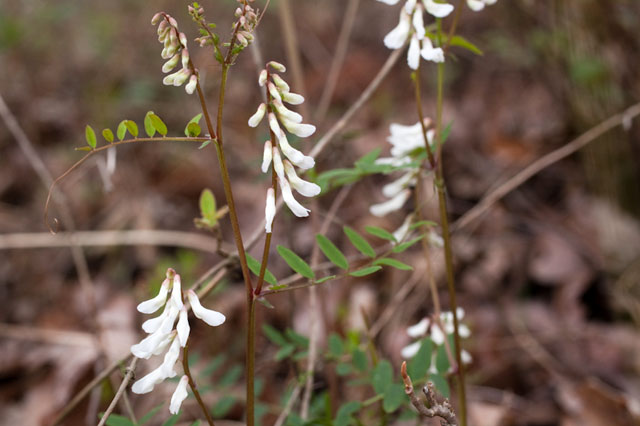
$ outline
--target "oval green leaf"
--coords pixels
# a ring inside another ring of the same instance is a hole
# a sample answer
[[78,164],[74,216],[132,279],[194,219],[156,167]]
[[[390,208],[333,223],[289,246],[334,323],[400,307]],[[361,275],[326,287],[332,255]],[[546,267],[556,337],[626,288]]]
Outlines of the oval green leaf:
[[347,270],[349,266],[347,259],[344,255],[328,238],[320,234],[316,234],[316,240],[319,247],[325,256],[334,264],[342,269]]
[[130,134],[135,138],[137,138],[139,133],[137,124],[134,121],[130,120],[125,120],[125,125]]
[[154,113],[151,113],[149,117],[151,122],[156,131],[163,136],[167,135],[168,130],[166,125],[159,116]]
[[360,277],[368,275],[376,272],[382,269],[382,267],[380,266],[369,266],[371,267],[366,267],[355,271],[348,274],[355,277]]
[[216,203],[215,198],[211,190],[207,188],[202,191],[199,201],[199,204],[202,217],[208,221],[210,226],[214,226],[217,221],[216,212]]
[[366,232],[379,238],[387,240],[393,242],[397,242],[396,238],[389,232],[381,228],[373,226],[368,226],[366,227],[365,228]]
[[399,261],[395,259],[387,258],[382,258],[373,262],[374,265],[382,265],[389,266],[393,267],[397,269],[406,271],[409,270],[414,270],[411,266]]
[[376,256],[375,251],[367,241],[358,233],[353,229],[347,226],[344,226],[343,229],[345,233],[351,242],[360,252],[366,256],[373,258]]
[[96,138],[95,132],[91,126],[90,125],[86,125],[85,130],[85,136],[87,144],[93,149],[95,149],[97,143]]
[[[261,266],[261,262],[256,259],[252,256],[246,252],[247,263],[249,268],[253,274],[259,277]],[[264,280],[271,285],[276,286],[277,282],[276,278],[267,268],[264,276]]]
[[315,276],[313,271],[309,265],[304,260],[291,250],[281,245],[277,245],[277,250],[279,254],[285,261],[289,266],[290,268],[304,277],[313,280]]
[[145,134],[146,132],[147,136],[152,137],[155,135],[156,131],[155,127],[154,127],[150,116],[153,114],[153,111],[148,111],[146,115],[145,114],[144,122]]
[[420,236],[404,243],[402,243],[394,247],[392,250],[393,253],[400,253],[405,251],[423,238],[425,236]]
[[102,130],[102,135],[104,139],[110,143],[112,143],[114,140],[114,135],[112,131],[109,129],[107,128]]
[[128,120],[122,120],[119,124],[117,128],[117,132],[116,133],[119,140],[121,141],[125,138],[127,129],[126,125],[126,121]]

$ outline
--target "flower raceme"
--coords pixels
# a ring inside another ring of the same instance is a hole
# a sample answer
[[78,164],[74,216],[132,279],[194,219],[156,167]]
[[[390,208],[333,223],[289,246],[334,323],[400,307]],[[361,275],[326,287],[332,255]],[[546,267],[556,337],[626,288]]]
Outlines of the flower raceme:
[[[418,165],[410,166],[415,156],[425,150],[424,138],[426,134],[428,142],[432,144],[434,136],[434,130],[428,130],[423,136],[421,123],[417,122],[413,125],[407,126],[394,123],[390,125],[390,135],[386,140],[392,145],[391,152],[391,157],[377,159],[375,164],[386,164],[402,168],[406,171],[401,177],[383,187],[381,193],[390,200],[370,206],[370,212],[379,218],[402,208],[411,195],[410,188],[416,184],[420,169]],[[425,118],[425,128],[430,124],[430,120]]]
[[[155,297],[139,304],[136,310],[146,314],[152,314],[164,307],[163,312],[158,316],[144,322],[142,328],[149,335],[138,343],[131,347],[132,354],[138,358],[147,359],[166,352],[161,365],[134,383],[131,390],[135,393],[142,394],[151,392],[155,386],[168,378],[176,377],[177,373],[174,369],[180,354],[180,350],[186,346],[190,331],[187,306],[183,302],[183,295],[181,287],[181,278],[173,269],[168,268],[165,279],[161,285],[159,293]],[[218,312],[203,307],[194,291],[190,289],[187,293],[187,298],[195,316],[211,326],[221,325],[225,320],[225,316]],[[170,406],[170,413],[176,414],[187,395],[186,387],[188,382],[188,377],[183,375],[171,399]]]
[[[295,171],[295,167],[305,170],[310,169],[315,165],[315,160],[291,146],[283,129],[301,138],[310,137],[316,130],[315,126],[303,123],[303,116],[287,108],[284,104],[298,105],[304,102],[304,98],[298,94],[291,92],[288,84],[277,74],[272,71],[285,72],[286,68],[282,64],[272,61],[260,73],[258,81],[259,85],[266,88],[268,103],[261,103],[254,114],[249,119],[247,124],[251,127],[257,127],[266,116],[271,132],[275,137],[276,145],[270,140],[265,142],[261,170],[266,174],[272,162],[282,194],[284,202],[297,217],[305,217],[309,215],[310,210],[301,205],[293,195],[292,189],[306,197],[312,197],[318,195],[321,189],[318,185],[301,179]],[[265,229],[268,234],[272,231],[272,223],[275,216],[275,188],[270,188],[267,193],[267,198],[265,210]]]
[[188,81],[185,87],[185,91],[190,95],[195,91],[198,80],[197,72],[190,63],[190,58],[187,46],[187,38],[185,34],[179,31],[177,21],[169,15],[163,12],[158,12],[153,17],[151,21],[152,25],[158,25],[158,41],[165,44],[161,54],[162,58],[168,60],[162,67],[163,73],[169,73],[181,62],[182,68],[178,71],[168,75],[163,80],[163,84],[167,85],[180,86]]
[[[417,69],[420,61],[420,57],[428,61],[439,62],[444,62],[444,53],[442,49],[438,47],[434,47],[424,25],[424,12],[438,18],[443,18],[449,15],[453,11],[454,7],[447,3],[440,3],[433,0],[406,0],[400,12],[399,24],[390,32],[385,36],[384,41],[385,46],[391,49],[398,49],[403,47],[409,39],[409,47],[407,57],[407,61],[410,68]],[[390,5],[396,5],[400,0],[377,0]]]
[[[438,324],[430,318],[424,318],[419,322],[407,328],[407,334],[412,338],[417,340],[402,349],[401,354],[403,358],[408,359],[413,358],[418,352],[421,346],[423,338],[429,337],[435,345],[440,346],[444,344],[446,338],[454,332],[454,323],[453,312],[448,311],[440,313],[440,321]],[[459,324],[459,333],[461,338],[468,338],[471,334],[470,329],[464,324]],[[467,364],[471,362],[471,355],[463,349],[461,354],[463,363]],[[456,312],[460,321],[464,316],[464,309],[458,308]],[[435,369],[435,362],[431,362],[431,366]],[[430,373],[435,373],[435,371],[430,371]]]
[[[409,47],[407,55],[407,61],[410,68],[417,70],[421,56],[424,60],[435,62],[444,62],[444,51],[438,47],[434,47],[431,40],[433,36],[428,34],[424,25],[424,11],[436,18],[446,18],[454,10],[454,6],[443,1],[429,0],[406,0],[400,12],[399,24],[385,36],[384,41],[385,46],[391,49],[401,49],[409,39]],[[467,5],[474,11],[482,10],[485,6],[495,4],[498,0],[467,0]],[[401,0],[377,0],[389,5],[396,5]]]

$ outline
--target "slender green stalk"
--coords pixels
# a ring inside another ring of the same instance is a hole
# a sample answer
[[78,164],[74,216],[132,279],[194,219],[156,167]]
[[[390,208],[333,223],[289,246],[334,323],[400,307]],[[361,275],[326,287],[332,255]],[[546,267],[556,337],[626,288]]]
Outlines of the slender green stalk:
[[[437,162],[435,173],[435,184],[438,197],[445,257],[446,275],[450,306],[453,314],[454,326],[455,353],[457,368],[457,390],[459,402],[459,416],[461,426],[467,426],[466,401],[465,372],[461,357],[461,348],[459,330],[459,325],[453,266],[453,259],[446,198],[446,186],[443,173],[442,148],[442,124],[444,80],[445,63],[437,63],[437,89],[436,122]],[[441,19],[437,19],[437,36],[439,45],[442,46],[442,24]]]
[[210,426],[214,426],[214,422],[209,412],[209,411],[204,403],[198,390],[195,381],[192,376],[189,369],[188,360],[188,344],[186,344],[183,350],[183,367],[185,375],[187,376],[189,385],[194,394],[195,397]]

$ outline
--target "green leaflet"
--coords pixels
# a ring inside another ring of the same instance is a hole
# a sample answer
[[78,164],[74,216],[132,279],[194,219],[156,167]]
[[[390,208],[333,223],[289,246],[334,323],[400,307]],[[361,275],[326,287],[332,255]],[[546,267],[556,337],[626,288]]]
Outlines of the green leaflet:
[[277,250],[279,254],[285,261],[289,266],[290,268],[304,277],[313,280],[315,277],[315,275],[308,263],[291,250],[281,245],[277,245]]
[[321,234],[316,235],[316,240],[320,249],[329,260],[334,264],[342,269],[347,270],[349,267],[348,261],[342,252],[326,237]]
[[373,258],[376,256],[375,251],[367,241],[358,233],[353,229],[347,226],[344,226],[343,229],[350,241],[360,252],[366,256]]

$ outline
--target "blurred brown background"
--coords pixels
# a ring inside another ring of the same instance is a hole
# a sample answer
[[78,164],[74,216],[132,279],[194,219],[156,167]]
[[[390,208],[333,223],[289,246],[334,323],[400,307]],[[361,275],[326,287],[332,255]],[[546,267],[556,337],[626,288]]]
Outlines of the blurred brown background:
[[[40,160],[50,175],[57,178],[81,156],[72,148],[84,145],[84,125],[115,128],[122,118],[141,122],[148,109],[163,117],[172,134],[182,134],[185,124],[200,110],[197,101],[182,89],[162,86],[160,47],[149,18],[160,9],[172,14],[192,41],[197,34],[187,15],[186,2],[1,0],[0,5],[0,94],[6,103],[0,133],[0,424],[46,425],[83,385],[106,365],[123,356],[140,335],[135,304],[148,296],[150,284],[158,285],[170,265],[191,283],[219,259],[214,249],[202,250],[192,219],[199,215],[197,201],[202,188],[212,188],[221,206],[224,198],[214,151],[175,143],[140,144],[118,148],[116,172],[109,178],[100,177],[107,155],[96,156],[61,182],[62,200],[51,207],[50,218],[60,218],[63,230],[94,231],[173,230],[191,233],[162,245],[125,244],[125,233],[109,233],[110,245],[81,247],[87,270],[69,248],[51,238],[42,217],[48,187],[34,170]],[[575,155],[546,169],[503,199],[482,218],[453,235],[460,300],[473,333],[466,346],[475,358],[469,375],[471,407],[474,425],[634,425],[640,411],[640,286],[640,125],[635,121],[606,133]],[[639,1],[502,0],[478,14],[465,9],[458,31],[484,51],[482,58],[458,49],[447,65],[444,118],[454,126],[444,152],[452,219],[460,218],[492,188],[542,155],[560,147],[603,120],[640,100]],[[329,110],[320,122],[317,113],[348,2],[343,0],[291,1],[303,68],[304,88],[291,88],[306,95],[306,121],[316,124],[320,131],[301,146],[305,152],[358,97],[390,54],[381,40],[397,23],[397,9],[372,0],[360,0],[348,51]],[[247,236],[260,224],[267,181],[258,170],[266,128],[248,129],[246,121],[260,101],[254,56],[247,50],[231,70],[225,116],[226,147],[243,231]],[[348,166],[375,147],[384,147],[389,122],[416,123],[412,86],[403,57],[367,104],[316,161],[318,171]],[[362,327],[358,305],[376,318],[407,280],[406,274],[389,271],[373,278],[334,283],[322,290],[327,314],[325,332]],[[215,331],[215,342],[195,326],[195,346],[202,361],[224,354],[222,374],[233,370],[243,359],[243,289],[237,276],[231,276],[206,303],[227,314],[228,324]],[[403,329],[431,311],[425,279],[421,279],[376,339],[381,351],[399,365],[399,350],[409,341]],[[360,229],[369,224],[395,230],[405,217],[399,213],[380,220],[368,215],[368,205],[382,200],[380,187],[387,177],[373,177],[356,184],[338,222]],[[273,424],[287,382],[295,372],[272,362],[274,348],[261,337],[257,372],[263,379],[262,400],[269,404],[262,424]],[[306,291],[272,298],[277,310],[262,310],[260,320],[307,334]],[[283,2],[273,0],[256,34],[262,57],[288,63],[279,11]],[[279,213],[274,240],[308,256],[314,240],[310,222]],[[210,109],[216,106],[219,67],[209,51],[191,43],[191,56],[201,71]],[[109,401],[112,389],[88,398],[69,418],[68,424],[90,424]],[[227,36],[235,1],[201,1],[221,35]],[[435,68],[427,64],[423,77],[425,112],[433,117]],[[8,111],[14,116],[33,150],[28,156],[6,123]],[[141,414],[163,400],[152,395],[132,399]],[[323,217],[336,194],[321,199],[312,215]],[[269,268],[281,278],[290,272],[276,257]],[[241,420],[242,403],[231,406],[225,418]],[[422,254],[408,253],[405,261],[419,266]],[[242,380],[233,381],[229,392],[242,395]],[[342,244],[339,225],[328,234]],[[89,292],[96,294],[97,307],[86,303]],[[221,232],[231,242],[231,232],[225,220]],[[342,398],[354,398],[345,386]],[[436,207],[427,207],[436,221]]]

